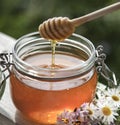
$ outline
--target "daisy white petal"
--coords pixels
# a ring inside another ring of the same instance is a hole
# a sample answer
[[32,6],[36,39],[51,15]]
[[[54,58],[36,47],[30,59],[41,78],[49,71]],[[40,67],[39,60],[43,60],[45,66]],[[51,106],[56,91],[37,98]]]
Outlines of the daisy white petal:
[[114,123],[114,120],[116,120],[116,116],[118,116],[118,114],[115,109],[116,108],[112,106],[114,105],[110,105],[109,102],[106,101],[105,103],[100,103],[99,101],[98,105],[99,111],[98,109],[99,118],[101,119],[102,123],[105,123],[109,125],[112,123]]
[[106,91],[107,98],[108,100],[112,102],[112,103],[116,108],[120,107],[120,96],[119,92],[120,90],[119,90],[115,88],[111,88],[113,89],[108,89],[107,93]]

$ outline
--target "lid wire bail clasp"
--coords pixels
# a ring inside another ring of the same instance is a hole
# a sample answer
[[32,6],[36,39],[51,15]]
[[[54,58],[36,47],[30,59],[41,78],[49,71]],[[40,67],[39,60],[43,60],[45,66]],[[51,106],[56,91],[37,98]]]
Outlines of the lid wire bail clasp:
[[6,81],[8,79],[11,73],[11,66],[13,65],[12,60],[12,53],[7,52],[3,52],[1,53],[0,54],[0,69],[3,75],[4,73],[5,76],[3,80],[2,80],[1,84],[3,84],[5,80]]
[[111,71],[107,65],[105,63],[106,55],[103,51],[103,47],[104,46],[100,45],[96,48],[96,67],[97,71],[103,78],[107,80],[109,88],[110,87],[117,87],[117,82],[116,78],[115,73]]

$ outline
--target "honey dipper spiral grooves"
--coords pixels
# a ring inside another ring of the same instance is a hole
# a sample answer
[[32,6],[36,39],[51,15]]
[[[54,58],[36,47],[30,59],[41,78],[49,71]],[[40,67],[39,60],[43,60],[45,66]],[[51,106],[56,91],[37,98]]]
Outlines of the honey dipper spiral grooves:
[[64,18],[62,17],[58,17],[50,19],[49,19],[39,26],[39,31],[42,37],[43,37],[47,39],[52,40],[61,41],[68,37],[75,31],[75,27],[80,26],[80,25],[95,19],[105,15],[114,11],[120,9],[120,2],[117,2],[113,4],[103,8],[95,11],[91,13],[85,15],[81,17],[76,18],[71,20],[69,18],[65,17]]
[[75,28],[70,21],[69,18],[65,17],[57,17],[49,19],[48,20],[42,23],[39,27],[39,31],[41,36],[44,38],[51,40],[61,41],[70,36],[75,30]]

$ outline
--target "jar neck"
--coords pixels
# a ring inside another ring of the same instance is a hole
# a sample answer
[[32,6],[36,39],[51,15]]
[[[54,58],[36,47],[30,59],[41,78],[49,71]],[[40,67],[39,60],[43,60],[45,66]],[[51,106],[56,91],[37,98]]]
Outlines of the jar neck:
[[[25,61],[24,58],[28,57],[35,54],[51,53],[51,46],[50,41],[44,40],[46,39],[41,38],[38,32],[36,32],[24,36],[17,40],[17,41],[13,49],[13,61],[15,69],[20,72],[20,73],[31,77],[44,79],[57,79],[68,78],[73,77],[79,75],[84,75],[84,74],[89,72],[94,66],[95,62],[95,49],[93,45],[89,40],[82,36],[75,34],[74,34],[68,39],[66,39],[62,42],[58,43],[58,44],[56,47],[56,53],[65,55],[69,55],[79,58],[84,61],[75,65],[70,66],[66,68],[54,69],[39,67],[31,64]],[[54,78],[53,77],[50,73],[54,73]]]

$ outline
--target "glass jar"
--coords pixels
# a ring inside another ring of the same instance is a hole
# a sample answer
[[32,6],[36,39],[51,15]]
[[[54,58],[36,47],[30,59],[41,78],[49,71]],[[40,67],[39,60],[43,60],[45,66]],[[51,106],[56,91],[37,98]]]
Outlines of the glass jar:
[[10,77],[11,85],[11,89],[12,99],[15,105],[24,117],[28,120],[37,124],[44,125],[51,125],[56,124],[57,113],[58,115],[66,109],[72,111],[77,107],[78,107],[85,102],[89,102],[93,99],[96,87],[97,81],[97,75],[95,65],[95,49],[93,44],[87,39],[82,36],[75,34],[61,42],[58,42],[56,46],[55,57],[55,67],[51,69],[51,56],[52,58],[51,49],[51,42],[41,38],[38,32],[35,32],[24,36],[18,39],[13,49],[13,62],[14,66],[12,68],[12,72]]

